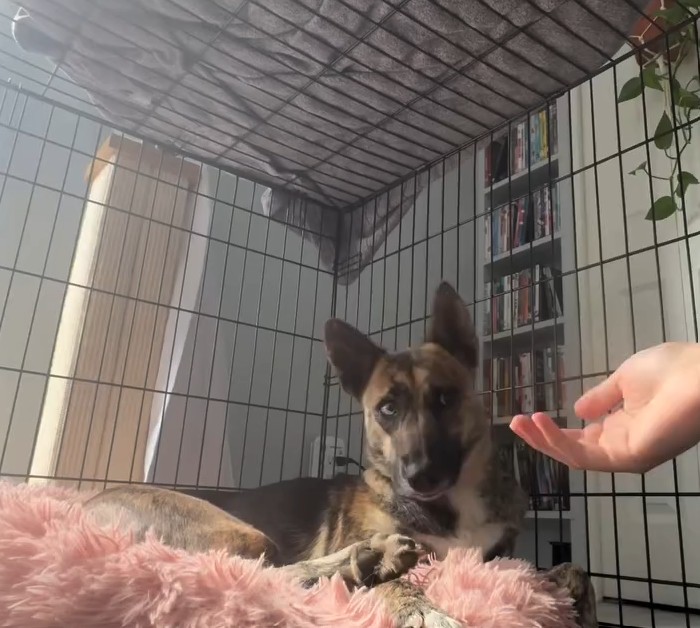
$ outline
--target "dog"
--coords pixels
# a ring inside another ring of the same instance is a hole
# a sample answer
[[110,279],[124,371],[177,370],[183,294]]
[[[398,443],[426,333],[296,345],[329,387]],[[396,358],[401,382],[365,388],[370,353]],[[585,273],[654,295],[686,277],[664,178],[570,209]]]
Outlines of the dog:
[[[141,485],[108,489],[87,501],[84,507],[105,525],[119,521],[140,539],[151,528],[165,544],[191,551],[222,549],[245,558],[264,558],[271,567],[284,570],[308,587],[320,578],[339,573],[350,586],[376,587],[401,628],[456,628],[459,624],[430,603],[422,591],[400,577],[428,553],[443,559],[451,547],[479,548],[485,560],[511,555],[527,509],[527,497],[516,481],[499,467],[491,441],[490,424],[475,387],[479,353],[478,338],[466,305],[449,283],[442,282],[434,295],[431,324],[422,346],[393,354],[378,346],[358,330],[338,319],[327,320],[324,331],[327,355],[342,388],[360,402],[364,410],[366,469],[361,476],[339,475],[332,479],[300,478],[245,491],[168,490]],[[542,575],[568,590],[574,601],[581,627],[597,627],[594,591],[586,573],[574,565],[564,563]]]

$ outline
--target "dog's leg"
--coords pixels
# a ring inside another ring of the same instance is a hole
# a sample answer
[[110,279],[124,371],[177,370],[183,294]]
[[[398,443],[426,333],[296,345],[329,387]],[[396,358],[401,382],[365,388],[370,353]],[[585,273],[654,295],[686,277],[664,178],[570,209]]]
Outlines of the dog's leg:
[[137,542],[142,541],[148,531],[152,531],[167,546],[193,552],[204,552],[212,550],[224,550],[230,554],[253,559],[263,556],[268,564],[278,565],[279,550],[273,541],[262,532],[216,507],[200,499],[180,493],[151,487],[129,486],[104,491],[86,501],[83,506],[84,510],[97,524],[110,527],[116,525],[121,529],[133,533]]
[[542,573],[545,577],[567,591],[573,600],[575,609],[577,613],[577,623],[582,628],[598,628],[597,613],[595,591],[589,575],[579,566],[569,563],[564,563]]
[[398,534],[389,535],[376,534],[370,539],[356,543],[325,557],[299,562],[279,568],[303,582],[304,586],[312,586],[320,577],[330,577],[338,572],[350,587],[361,586],[371,587],[398,577],[413,567],[426,551],[412,539]]
[[460,623],[437,608],[430,602],[421,589],[404,579],[396,579],[377,586],[375,590],[376,594],[380,595],[396,623],[396,628],[461,628]]

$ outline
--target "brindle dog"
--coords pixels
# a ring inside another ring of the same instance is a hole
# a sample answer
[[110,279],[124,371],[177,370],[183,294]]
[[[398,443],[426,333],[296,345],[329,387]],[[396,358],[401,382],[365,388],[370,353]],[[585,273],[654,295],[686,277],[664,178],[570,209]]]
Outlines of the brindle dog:
[[[528,505],[525,495],[513,478],[504,473],[496,461],[488,420],[474,386],[479,356],[477,336],[467,308],[450,284],[442,283],[435,294],[431,325],[423,345],[407,351],[390,354],[354,328],[334,318],[325,325],[325,346],[343,389],[363,403],[368,469],[360,476],[340,475],[330,480],[305,478],[282,482],[247,491],[176,491],[134,486],[106,490],[86,503],[86,507],[103,523],[123,522],[141,538],[151,528],[168,545],[193,551],[221,549],[249,558],[264,556],[271,566],[285,570],[308,586],[321,577],[340,573],[349,585],[377,586],[401,628],[454,628],[459,624],[431,604],[420,590],[398,577],[414,566],[427,551],[442,559],[451,547],[479,547],[485,560],[511,554]],[[595,597],[590,580],[580,568],[567,563],[541,574],[570,591],[582,628],[597,627]]]

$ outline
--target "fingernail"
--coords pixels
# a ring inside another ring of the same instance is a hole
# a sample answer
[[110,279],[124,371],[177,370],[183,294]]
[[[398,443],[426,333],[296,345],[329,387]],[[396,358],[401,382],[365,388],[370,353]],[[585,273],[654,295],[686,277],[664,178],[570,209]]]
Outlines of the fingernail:
[[515,416],[514,416],[509,425],[509,426],[512,430],[514,424],[518,419],[527,420],[528,416],[520,414]]

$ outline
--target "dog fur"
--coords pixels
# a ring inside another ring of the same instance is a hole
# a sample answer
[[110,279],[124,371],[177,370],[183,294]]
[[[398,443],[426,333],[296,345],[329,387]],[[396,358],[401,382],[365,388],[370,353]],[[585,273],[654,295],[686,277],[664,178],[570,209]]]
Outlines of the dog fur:
[[[328,356],[343,389],[363,404],[368,469],[360,476],[340,475],[332,479],[303,478],[269,485],[248,491],[173,491],[138,485],[107,490],[88,501],[85,506],[105,525],[119,521],[141,537],[151,528],[169,545],[193,551],[219,549],[254,559],[263,554],[270,565],[288,571],[307,585],[338,571],[349,585],[375,586],[381,592],[401,627],[453,628],[459,624],[431,605],[421,591],[399,577],[429,552],[442,559],[452,547],[480,547],[485,560],[511,555],[527,508],[527,497],[515,481],[499,467],[491,441],[490,425],[475,389],[480,344],[467,308],[450,284],[443,282],[436,291],[430,328],[421,347],[390,354],[348,324],[335,318],[326,322],[325,339]],[[542,574],[571,592],[583,628],[597,627],[595,599],[589,577],[580,569],[567,563]]]

